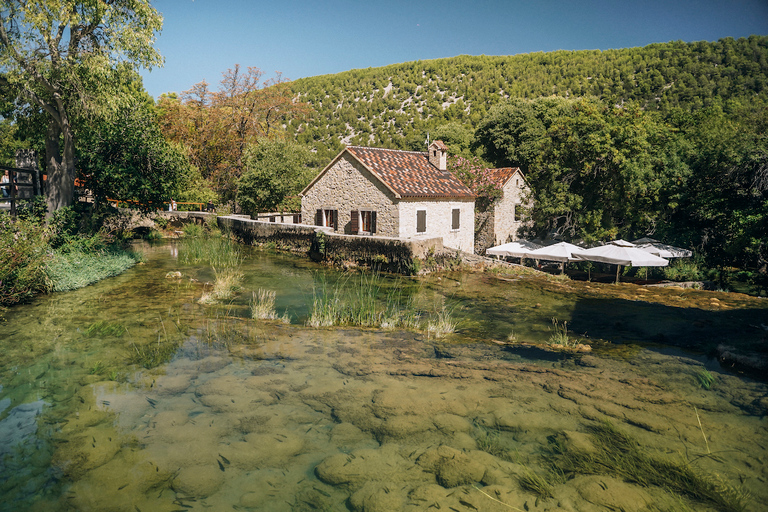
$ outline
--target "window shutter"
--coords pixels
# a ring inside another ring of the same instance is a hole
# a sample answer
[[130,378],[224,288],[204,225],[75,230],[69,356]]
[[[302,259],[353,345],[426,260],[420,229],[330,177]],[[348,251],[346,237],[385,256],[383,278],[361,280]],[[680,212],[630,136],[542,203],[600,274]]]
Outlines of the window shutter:
[[421,233],[426,232],[426,210],[417,210],[417,233]]
[[317,209],[319,210],[316,210],[315,223],[316,226],[322,226],[323,224],[323,214],[321,209]]
[[371,234],[376,233],[377,229],[377,212],[372,210],[371,215]]
[[338,210],[332,210],[332,221],[333,229],[336,230],[338,229]]
[[352,210],[351,213],[351,234],[356,235],[359,233],[359,212],[356,210]]
[[460,229],[460,209],[453,209],[452,212],[452,230],[456,230]]

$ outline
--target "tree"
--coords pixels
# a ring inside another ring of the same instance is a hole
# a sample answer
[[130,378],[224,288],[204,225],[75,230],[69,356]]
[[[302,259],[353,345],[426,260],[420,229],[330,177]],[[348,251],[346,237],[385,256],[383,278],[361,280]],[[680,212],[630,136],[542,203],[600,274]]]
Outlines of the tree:
[[47,117],[45,168],[47,172],[47,201],[49,213],[72,202],[74,197],[75,161],[76,144],[73,123],[75,116],[88,117],[98,113],[107,105],[121,102],[120,90],[114,87],[116,74],[121,70],[162,65],[162,59],[153,46],[157,32],[161,29],[162,18],[147,0],[76,1],[72,0],[5,0],[0,7],[0,69],[3,73],[0,83],[13,89],[23,101],[42,110]]
[[245,155],[246,171],[238,182],[239,188],[238,200],[244,212],[251,215],[266,211],[273,211],[287,199],[298,194],[315,175],[315,170],[307,165],[311,160],[311,153],[308,148],[292,142],[276,140],[261,140],[258,145],[250,146]]
[[161,97],[159,108],[162,112],[161,123],[165,135],[187,148],[191,162],[200,169],[203,177],[211,181],[224,200],[233,200],[237,193],[237,181],[244,171],[244,158],[247,148],[262,139],[273,139],[283,132],[283,125],[292,119],[303,117],[307,110],[304,104],[293,101],[292,93],[279,73],[273,79],[262,80],[264,72],[254,67],[248,67],[244,73],[238,65],[224,72],[219,91],[211,91],[206,81],[196,84],[178,98],[171,96]]
[[569,100],[548,98],[531,101],[517,100],[493,108],[489,117],[478,129],[476,139],[497,165],[518,166],[525,172],[534,197],[532,234],[536,236],[559,235],[572,239],[581,238],[590,241],[649,234],[668,216],[687,174],[687,167],[675,154],[676,139],[671,129],[654,114],[642,111],[637,105],[629,104],[621,108],[606,105],[597,100]]
[[170,200],[183,176],[189,174],[189,165],[181,150],[168,143],[160,131],[154,112],[145,104],[139,102],[131,106],[121,108],[94,126],[82,131],[78,151],[80,175],[86,187],[91,190],[99,203],[111,198],[135,202],[140,209],[148,211],[158,209],[161,204]]
[[737,103],[731,105],[725,110],[720,107],[712,107],[693,114],[677,117],[677,124],[692,147],[685,157],[692,170],[679,206],[673,218],[674,224],[667,229],[670,235],[679,237],[703,254],[710,265],[741,265],[758,269],[764,275],[768,273],[768,162],[768,111],[765,104],[742,105]]

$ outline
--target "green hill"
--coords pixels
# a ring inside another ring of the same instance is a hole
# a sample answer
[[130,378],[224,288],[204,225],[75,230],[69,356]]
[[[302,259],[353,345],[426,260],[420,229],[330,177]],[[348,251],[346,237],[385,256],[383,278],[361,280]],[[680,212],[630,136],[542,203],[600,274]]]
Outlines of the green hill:
[[314,147],[321,153],[335,154],[345,143],[404,149],[422,149],[426,132],[453,120],[474,129],[493,105],[507,98],[534,98],[550,96],[576,97],[593,96],[612,103],[637,102],[644,108],[668,113],[674,109],[689,111],[732,100],[768,103],[768,35],[737,39],[728,38],[713,42],[668,42],[644,47],[601,51],[561,51],[504,56],[465,56],[405,63],[301,79],[289,83],[295,95],[312,106],[315,112],[311,119],[291,124],[288,129],[296,135],[298,141]]

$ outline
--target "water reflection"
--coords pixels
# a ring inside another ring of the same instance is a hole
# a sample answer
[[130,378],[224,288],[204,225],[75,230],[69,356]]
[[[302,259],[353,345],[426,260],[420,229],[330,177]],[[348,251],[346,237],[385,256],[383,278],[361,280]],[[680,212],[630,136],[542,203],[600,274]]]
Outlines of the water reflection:
[[[711,389],[702,389],[695,376],[707,363],[704,356],[625,345],[627,353],[604,348],[588,355],[545,352],[535,348],[491,345],[488,340],[506,341],[512,332],[520,340],[547,339],[552,316],[582,329],[605,339],[636,329],[626,303],[593,304],[567,290],[530,281],[505,282],[486,275],[442,275],[413,281],[384,276],[381,288],[402,290],[426,312],[441,300],[455,306],[459,333],[439,341],[424,332],[355,328],[311,329],[303,326],[319,278],[335,283],[346,278],[296,258],[254,252],[244,260],[244,292],[231,303],[209,308],[196,304],[212,274],[208,267],[180,267],[165,245],[145,246],[147,263],[117,277],[79,291],[49,296],[10,311],[0,346],[4,356],[0,362],[0,510],[423,510],[427,509],[486,510],[594,510],[680,507],[680,499],[659,487],[626,484],[619,475],[577,475],[560,481],[549,473],[544,452],[557,437],[569,446],[589,446],[586,426],[608,420],[632,436],[650,454],[676,461],[682,456],[700,471],[750,491],[749,511],[766,502],[764,448],[754,441],[765,437],[766,386],[708,366],[717,378]],[[290,311],[293,323],[251,321],[247,310],[251,291],[261,288],[278,290],[276,309]],[[550,478],[553,498],[543,498],[523,483],[530,472]],[[710,501],[689,505],[696,510],[717,509]],[[666,313],[659,306],[653,312],[656,329]],[[169,271],[182,271],[182,279],[165,278]],[[624,324],[611,332],[617,314]]]

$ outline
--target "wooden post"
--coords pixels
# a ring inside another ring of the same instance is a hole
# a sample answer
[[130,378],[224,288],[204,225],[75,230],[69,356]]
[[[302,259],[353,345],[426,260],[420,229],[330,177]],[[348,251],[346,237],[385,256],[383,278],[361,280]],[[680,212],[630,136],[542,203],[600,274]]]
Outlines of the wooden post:
[[9,182],[11,203],[10,212],[11,218],[15,220],[16,218],[16,185],[15,187],[16,179],[14,170],[9,170]]

